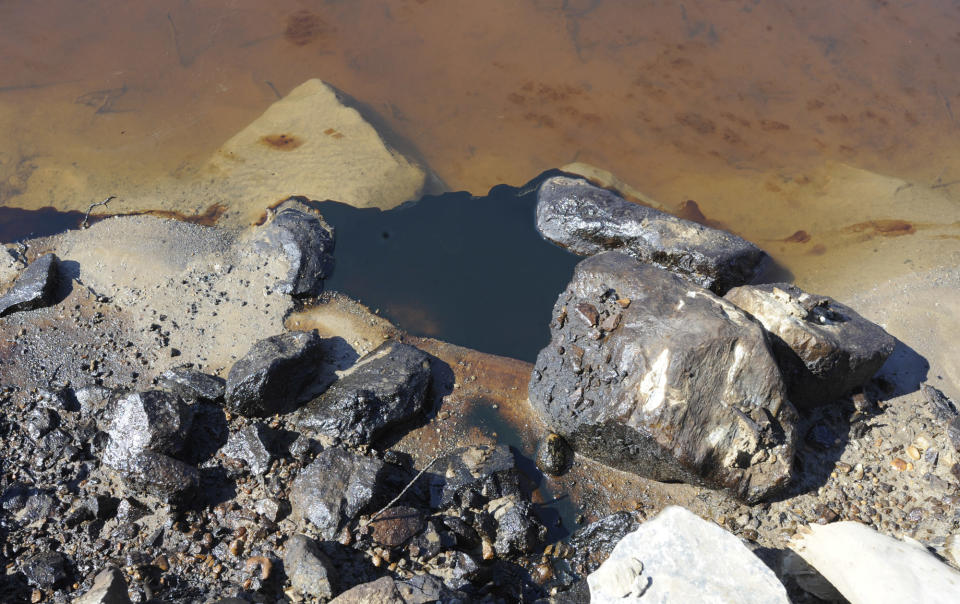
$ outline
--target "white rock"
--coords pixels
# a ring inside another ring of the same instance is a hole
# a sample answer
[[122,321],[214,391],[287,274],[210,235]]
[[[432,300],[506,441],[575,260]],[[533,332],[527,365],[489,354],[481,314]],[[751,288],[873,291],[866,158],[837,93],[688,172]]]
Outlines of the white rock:
[[735,536],[716,525],[700,518],[682,507],[671,506],[624,537],[615,547],[609,557],[588,579],[592,604],[637,602],[650,603],[741,603],[789,603],[785,589],[770,569],[761,561]]
[[819,572],[852,604],[871,604],[921,602],[928,604],[960,602],[960,574],[929,553],[922,544],[912,540],[902,541],[881,534],[864,524],[853,522],[838,522],[826,525],[812,525],[790,543],[790,547]]

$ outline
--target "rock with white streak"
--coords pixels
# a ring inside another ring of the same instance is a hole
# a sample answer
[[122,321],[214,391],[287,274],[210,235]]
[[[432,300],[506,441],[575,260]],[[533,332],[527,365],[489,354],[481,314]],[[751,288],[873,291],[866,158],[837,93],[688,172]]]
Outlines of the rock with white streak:
[[645,604],[691,602],[718,604],[723,603],[787,604],[789,600],[785,589],[772,571],[735,536],[715,524],[705,521],[682,507],[671,506],[627,535],[615,546],[608,559],[587,578],[592,604],[641,602]]
[[529,387],[530,401],[550,428],[567,439],[577,452],[623,470],[661,481],[682,481],[727,490],[747,502],[755,502],[784,487],[790,479],[797,414],[786,395],[786,389],[761,324],[737,307],[708,291],[670,273],[615,251],[589,257],[577,265],[572,280],[553,308],[551,343],[539,353]]

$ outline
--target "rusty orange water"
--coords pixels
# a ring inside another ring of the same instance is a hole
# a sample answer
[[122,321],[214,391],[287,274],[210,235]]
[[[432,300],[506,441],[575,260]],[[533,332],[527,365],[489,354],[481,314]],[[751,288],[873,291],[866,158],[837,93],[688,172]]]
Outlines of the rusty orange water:
[[[758,242],[792,269],[800,282],[840,292],[881,276],[954,261],[960,251],[960,131],[960,4],[947,0],[901,3],[873,0],[784,2],[732,1],[495,0],[207,1],[0,1],[0,204],[31,209],[49,206],[78,211],[116,191],[147,190],[164,179],[189,177],[218,146],[292,88],[309,78],[322,78],[372,107],[392,130],[409,142],[449,188],[483,192],[496,183],[520,184],[541,171],[578,160],[604,169],[671,208],[693,199],[707,217]],[[157,206],[174,203],[158,189]]]

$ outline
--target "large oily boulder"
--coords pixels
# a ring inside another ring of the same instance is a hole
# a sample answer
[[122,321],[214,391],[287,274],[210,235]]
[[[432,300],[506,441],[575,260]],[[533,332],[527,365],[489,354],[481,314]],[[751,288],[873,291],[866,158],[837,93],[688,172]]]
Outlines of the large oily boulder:
[[902,541],[882,534],[868,526],[857,522],[844,521],[823,525],[814,524],[800,531],[788,545],[828,581],[852,604],[878,604],[907,602],[944,603],[960,602],[960,573],[938,559],[920,543],[911,539]]
[[787,484],[794,453],[796,411],[786,397],[785,387],[760,323],[732,304],[668,272],[616,251],[596,255],[579,263],[566,290],[559,297],[553,311],[551,343],[539,354],[530,382],[529,399],[547,424],[570,441],[578,452],[618,468],[661,481],[681,481],[724,489],[748,502],[756,502]]
[[593,186],[583,179],[558,176],[545,180],[539,190],[536,210],[537,228],[543,237],[579,255],[593,255],[604,251],[617,250],[680,275],[701,286],[722,294],[732,287],[750,282],[760,274],[769,261],[767,254],[751,243],[735,235],[686,220],[626,200],[610,191]]
[[810,294],[790,284],[776,283],[732,288],[724,297],[759,320],[772,336],[773,350],[788,382],[790,399],[797,406],[802,408],[830,402],[862,385],[878,371],[895,347],[896,340],[879,326],[865,319],[850,308],[828,297]]
[[784,587],[773,572],[734,535],[678,506],[670,506],[626,536],[615,546],[608,559],[588,577],[591,604],[635,602],[652,603],[700,602],[705,603],[738,603],[747,601],[755,603],[786,604],[790,601]]

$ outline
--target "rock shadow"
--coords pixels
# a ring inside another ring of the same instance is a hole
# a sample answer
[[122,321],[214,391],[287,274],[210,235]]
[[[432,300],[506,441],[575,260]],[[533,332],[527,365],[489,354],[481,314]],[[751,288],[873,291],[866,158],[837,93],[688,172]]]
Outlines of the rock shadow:
[[67,299],[73,291],[73,281],[78,278],[80,273],[80,265],[76,261],[70,260],[60,260],[57,267],[57,277],[56,286],[53,295],[52,305],[56,305],[61,303]]
[[195,465],[201,464],[214,456],[219,449],[225,445],[229,436],[229,429],[224,410],[216,404],[199,402],[193,405],[194,417],[187,438],[188,445],[180,456],[182,461]]
[[814,408],[801,416],[795,427],[797,438],[793,477],[787,487],[778,494],[768,499],[769,502],[782,501],[804,493],[815,491],[828,481],[850,440],[860,437],[870,427],[866,422],[867,416],[858,413],[851,397],[848,396],[831,403]]
[[376,569],[362,551],[331,541],[316,541],[320,551],[327,556],[337,570],[336,577],[331,577],[335,593],[341,593],[357,585],[375,580],[386,574],[384,570]]
[[760,271],[750,283],[752,285],[756,285],[770,283],[793,283],[795,278],[793,273],[784,266],[775,261],[772,257],[768,257],[768,259]]
[[892,353],[873,379],[868,389],[869,393],[875,400],[883,401],[918,391],[923,383],[927,381],[930,365],[928,361],[915,350],[897,338],[895,347]]
[[183,504],[184,508],[198,511],[208,509],[225,502],[233,500],[237,496],[236,481],[232,479],[225,468],[217,466],[199,468],[199,485],[195,490],[192,498],[184,499]]
[[306,388],[302,397],[306,401],[323,394],[338,378],[337,372],[346,370],[353,366],[359,358],[359,354],[343,337],[338,336],[330,338],[324,338],[320,346],[321,354],[324,362],[318,365],[313,382]]
[[53,207],[46,207],[33,210],[4,206],[0,206],[0,243],[11,243],[29,239],[54,235],[79,228],[86,213],[78,211],[60,211]]

